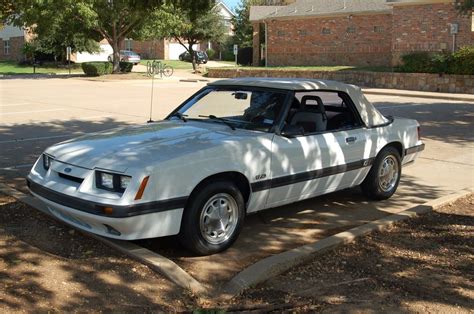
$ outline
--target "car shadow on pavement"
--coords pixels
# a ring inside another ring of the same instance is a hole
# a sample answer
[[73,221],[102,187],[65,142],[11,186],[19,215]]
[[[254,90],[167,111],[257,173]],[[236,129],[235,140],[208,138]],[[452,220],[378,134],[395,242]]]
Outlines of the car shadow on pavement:
[[221,286],[242,270],[263,258],[289,250],[307,244],[315,242],[324,238],[394,213],[423,203],[440,196],[441,191],[436,187],[417,184],[412,176],[403,176],[398,192],[391,198],[380,202],[369,201],[358,188],[349,189],[310,199],[292,204],[270,209],[251,215],[247,216],[242,232],[234,245],[224,252],[215,255],[199,257],[194,255],[177,244],[177,237],[172,237],[135,241],[136,243],[171,259],[204,285],[215,287]]

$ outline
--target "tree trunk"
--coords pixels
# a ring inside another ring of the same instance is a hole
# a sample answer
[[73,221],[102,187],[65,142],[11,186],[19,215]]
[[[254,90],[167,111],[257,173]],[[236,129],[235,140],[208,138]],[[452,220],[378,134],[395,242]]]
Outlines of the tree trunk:
[[195,71],[196,73],[197,68],[195,54],[193,48],[193,42],[189,41],[188,42],[189,48],[189,52],[191,56],[192,64],[194,73]]
[[120,71],[120,64],[119,66],[120,58],[120,44],[117,38],[114,38],[113,41],[112,45],[113,51],[113,73],[119,73]]

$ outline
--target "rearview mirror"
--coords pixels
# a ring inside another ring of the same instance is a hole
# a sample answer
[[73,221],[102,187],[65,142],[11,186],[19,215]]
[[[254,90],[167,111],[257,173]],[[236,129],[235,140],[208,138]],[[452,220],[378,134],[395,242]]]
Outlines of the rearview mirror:
[[248,98],[248,94],[244,92],[237,92],[233,93],[235,99],[242,100],[246,100]]
[[285,125],[281,133],[282,136],[290,138],[298,136],[304,135],[304,130],[301,126],[295,125]]

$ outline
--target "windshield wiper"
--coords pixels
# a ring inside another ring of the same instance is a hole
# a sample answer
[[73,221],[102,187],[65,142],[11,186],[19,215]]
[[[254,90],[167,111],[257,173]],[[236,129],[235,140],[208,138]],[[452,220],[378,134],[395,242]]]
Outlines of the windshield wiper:
[[225,119],[223,118],[217,117],[214,115],[207,115],[209,116],[203,115],[199,115],[199,117],[203,117],[218,121],[219,121],[225,124],[231,128],[232,130],[236,130],[236,128],[229,122]]
[[171,117],[177,117],[183,121],[183,122],[187,122],[187,118],[186,120],[187,115],[185,115],[179,112],[174,113]]

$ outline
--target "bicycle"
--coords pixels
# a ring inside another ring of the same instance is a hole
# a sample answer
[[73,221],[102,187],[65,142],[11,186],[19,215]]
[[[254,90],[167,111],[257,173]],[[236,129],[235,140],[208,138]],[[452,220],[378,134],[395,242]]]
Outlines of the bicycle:
[[162,78],[163,76],[167,77],[171,77],[173,75],[174,71],[173,67],[169,65],[165,64],[158,60],[154,60],[152,61],[148,61],[147,64],[147,75],[149,76],[153,76],[159,74]]

